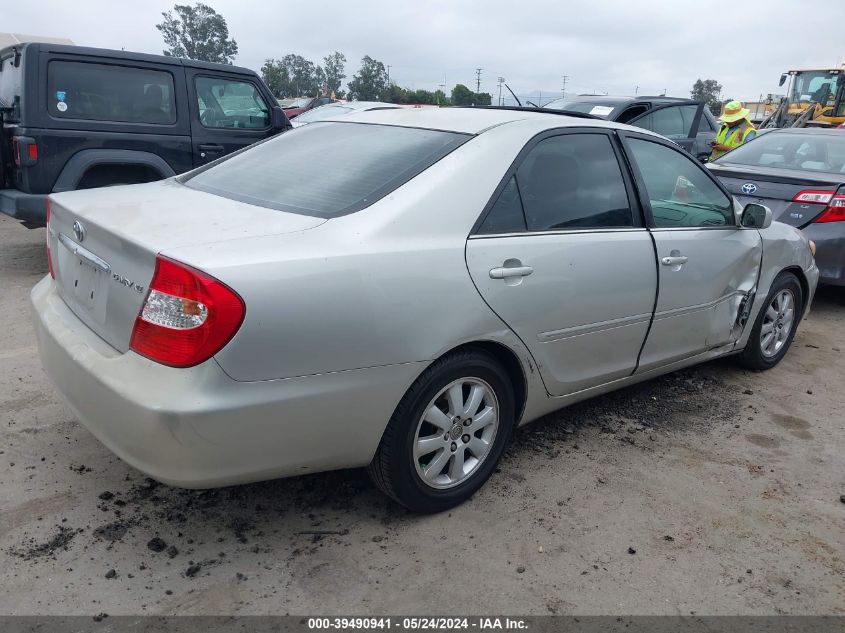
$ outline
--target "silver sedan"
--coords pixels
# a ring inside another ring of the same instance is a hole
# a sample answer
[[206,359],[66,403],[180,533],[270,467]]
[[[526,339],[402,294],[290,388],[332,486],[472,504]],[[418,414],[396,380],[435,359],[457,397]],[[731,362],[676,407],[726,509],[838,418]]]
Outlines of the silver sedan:
[[794,228],[771,220],[771,210],[753,203],[742,209],[717,180],[673,143],[640,129],[592,119],[517,110],[453,108],[370,111],[296,129],[177,178],[154,183],[52,195],[48,231],[49,274],[31,292],[43,366],[82,423],[121,459],[158,480],[183,487],[211,487],[338,468],[367,466],[376,484],[395,500],[416,511],[440,511],[467,499],[490,477],[514,428],[568,404],[730,353],[751,368],[768,369],[782,360],[812,299],[818,276],[810,242]]

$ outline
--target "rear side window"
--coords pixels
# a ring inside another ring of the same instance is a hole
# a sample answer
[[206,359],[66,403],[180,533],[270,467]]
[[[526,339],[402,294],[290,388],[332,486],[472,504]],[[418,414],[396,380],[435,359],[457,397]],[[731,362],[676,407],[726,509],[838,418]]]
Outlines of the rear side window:
[[594,228],[633,227],[633,218],[621,170],[609,138],[604,134],[565,134],[544,139],[535,145],[525,157],[518,168],[513,182],[508,183],[479,229],[479,233],[513,232],[521,225],[520,212],[524,213],[524,223],[529,231]]
[[270,111],[254,84],[244,81],[233,80],[216,77],[205,77],[201,76],[194,79],[201,122],[203,126],[213,128],[260,129],[268,127],[270,123]]
[[316,122],[281,135],[222,161],[184,181],[190,187],[243,202],[285,211],[327,218],[332,218],[360,210],[372,204],[409,180],[470,138],[464,134],[414,128],[337,122]]
[[59,118],[95,120],[102,121],[157,124],[172,124],[177,122],[173,78],[169,72],[123,66],[65,61],[51,61],[48,66],[48,82],[47,103],[49,114]]

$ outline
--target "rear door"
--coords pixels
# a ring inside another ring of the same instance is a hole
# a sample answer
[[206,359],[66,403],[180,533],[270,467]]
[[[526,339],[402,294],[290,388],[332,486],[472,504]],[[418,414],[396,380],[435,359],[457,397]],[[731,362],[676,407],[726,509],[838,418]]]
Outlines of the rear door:
[[273,134],[271,107],[259,87],[257,79],[242,75],[217,73],[205,70],[186,67],[191,116],[191,125],[194,166],[200,166],[265,138]]
[[738,227],[734,202],[702,165],[677,148],[654,137],[624,133],[625,146],[634,170],[650,230],[656,246],[659,289],[653,323],[640,358],[639,372],[675,362],[729,343],[737,339],[743,328],[738,316],[756,288],[762,256],[762,240],[758,230]]
[[626,172],[620,166],[618,143],[610,133],[593,129],[568,130],[537,137],[526,146],[499,187],[466,245],[468,271],[485,301],[531,350],[550,395],[564,395],[632,374],[651,319],[657,283],[654,250]]
[[657,106],[646,113],[630,120],[628,124],[655,132],[671,140],[680,146],[690,154],[695,154],[695,142],[699,127],[699,122],[702,115],[703,103],[682,103]]

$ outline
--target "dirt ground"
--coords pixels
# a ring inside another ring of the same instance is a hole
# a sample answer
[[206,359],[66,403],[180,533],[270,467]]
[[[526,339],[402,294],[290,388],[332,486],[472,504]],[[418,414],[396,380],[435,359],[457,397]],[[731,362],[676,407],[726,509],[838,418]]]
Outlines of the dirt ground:
[[361,471],[345,471],[209,491],[185,491],[154,483],[113,456],[73,418],[41,371],[29,314],[28,291],[45,272],[44,229],[29,231],[0,215],[0,471],[0,614],[446,614],[845,614],[845,444],[845,292],[823,290],[784,362],[768,373],[747,373],[726,360],[684,371],[570,408],[518,431],[496,474],[472,500],[449,513],[424,517],[410,515],[378,493]]

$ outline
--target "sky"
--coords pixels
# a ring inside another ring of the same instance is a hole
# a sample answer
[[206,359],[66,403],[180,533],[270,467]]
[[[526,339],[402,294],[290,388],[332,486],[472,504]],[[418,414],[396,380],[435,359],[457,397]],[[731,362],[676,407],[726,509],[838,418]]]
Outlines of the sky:
[[[722,97],[756,101],[760,94],[777,93],[780,73],[793,68],[834,66],[845,62],[845,0],[815,0],[810,6],[793,0],[768,0],[751,4],[681,0],[594,0],[587,2],[515,0],[317,0],[278,2],[251,0],[207,0],[226,20],[239,49],[235,64],[258,70],[265,59],[297,53],[319,64],[324,56],[336,50],[347,55],[346,84],[366,54],[390,66],[390,79],[403,87],[433,90],[445,83],[447,92],[458,82],[475,89],[476,69],[481,68],[481,90],[498,98],[498,78],[503,76],[514,93],[544,102],[561,95],[565,74],[567,95],[605,92],[613,95],[658,94],[687,97],[696,78],[714,78],[723,85]],[[156,0],[64,0],[32,0],[5,3],[0,31],[66,37],[81,45],[161,54],[164,43],[155,26],[173,3]],[[807,16],[794,15],[807,6]]]

